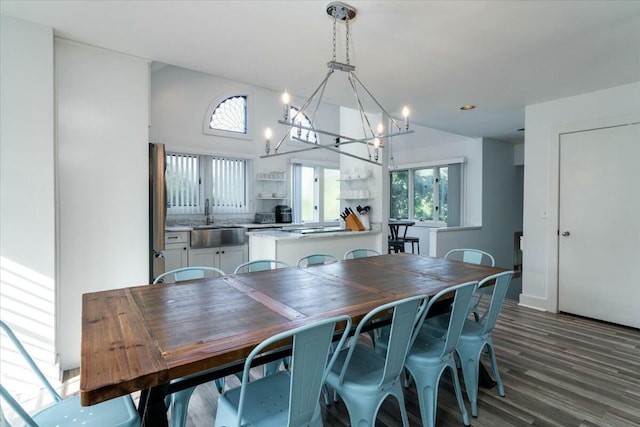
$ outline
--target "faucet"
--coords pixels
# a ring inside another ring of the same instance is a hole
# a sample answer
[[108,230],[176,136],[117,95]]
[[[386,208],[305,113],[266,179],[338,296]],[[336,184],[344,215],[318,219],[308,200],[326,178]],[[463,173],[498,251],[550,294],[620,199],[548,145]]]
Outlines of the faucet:
[[209,200],[208,197],[205,201],[204,210],[204,214],[206,218],[206,224],[208,225],[213,223],[213,218],[211,214],[210,216],[210,209]]

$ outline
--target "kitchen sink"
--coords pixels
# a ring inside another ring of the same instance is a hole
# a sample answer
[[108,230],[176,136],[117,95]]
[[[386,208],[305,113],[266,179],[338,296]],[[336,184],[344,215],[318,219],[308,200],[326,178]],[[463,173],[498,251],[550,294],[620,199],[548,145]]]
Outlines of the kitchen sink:
[[191,231],[191,239],[190,248],[204,248],[224,246],[235,245],[241,245],[245,244],[247,240],[246,231],[245,227],[235,226],[203,225],[193,227]]

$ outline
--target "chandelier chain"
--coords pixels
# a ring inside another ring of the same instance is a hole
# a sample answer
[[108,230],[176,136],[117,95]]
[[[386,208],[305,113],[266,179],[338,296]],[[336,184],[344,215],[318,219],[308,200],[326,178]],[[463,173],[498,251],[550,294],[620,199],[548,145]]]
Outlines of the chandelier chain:
[[349,48],[350,36],[350,26],[349,24],[350,20],[347,16],[345,23],[346,23],[346,47],[345,45],[346,53],[346,64],[350,64]]
[[333,61],[336,61],[336,25],[337,19],[334,15],[333,22],[333,58],[332,56]]

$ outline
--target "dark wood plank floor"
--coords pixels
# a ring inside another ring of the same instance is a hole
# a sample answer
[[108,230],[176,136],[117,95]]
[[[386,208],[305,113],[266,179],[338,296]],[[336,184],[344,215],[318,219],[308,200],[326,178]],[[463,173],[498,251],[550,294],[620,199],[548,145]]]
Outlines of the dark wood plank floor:
[[[480,389],[478,401],[479,413],[477,418],[471,418],[471,425],[476,427],[515,426],[554,426],[571,427],[640,426],[640,331],[564,314],[545,313],[517,306],[514,301],[507,300],[493,336],[501,373],[506,390],[506,397],[500,397],[496,389]],[[213,386],[206,384],[198,387],[190,402],[188,427],[213,425],[218,395]],[[447,374],[440,389],[437,425],[461,427],[462,423],[449,379]],[[342,402],[322,407],[325,426],[349,426],[348,415]],[[393,399],[383,404],[376,422],[377,427],[401,425],[397,405]],[[404,391],[411,426],[421,426],[418,402],[414,386]],[[231,376],[228,380],[228,387],[235,387],[239,382]]]

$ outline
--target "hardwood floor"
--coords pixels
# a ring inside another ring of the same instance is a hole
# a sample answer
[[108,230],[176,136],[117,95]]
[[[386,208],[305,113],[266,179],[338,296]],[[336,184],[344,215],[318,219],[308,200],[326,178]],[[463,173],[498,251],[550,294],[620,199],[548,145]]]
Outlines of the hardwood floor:
[[[570,427],[640,426],[640,330],[634,329],[564,314],[545,313],[517,306],[515,301],[507,300],[493,335],[500,370],[506,391],[506,397],[500,397],[496,388],[479,390],[477,418],[471,418],[471,425],[476,427],[515,426],[555,426]],[[205,384],[198,387],[192,397],[189,409],[188,427],[211,426],[215,417],[217,393],[212,385]],[[461,427],[462,422],[449,379],[446,373],[440,388],[436,425]],[[342,402],[322,407],[325,426],[349,426],[348,414]],[[381,427],[400,425],[397,403],[389,398],[382,406],[375,425]],[[405,388],[405,399],[411,426],[422,426],[415,387]],[[239,382],[233,377],[227,377],[228,387],[235,387]]]

